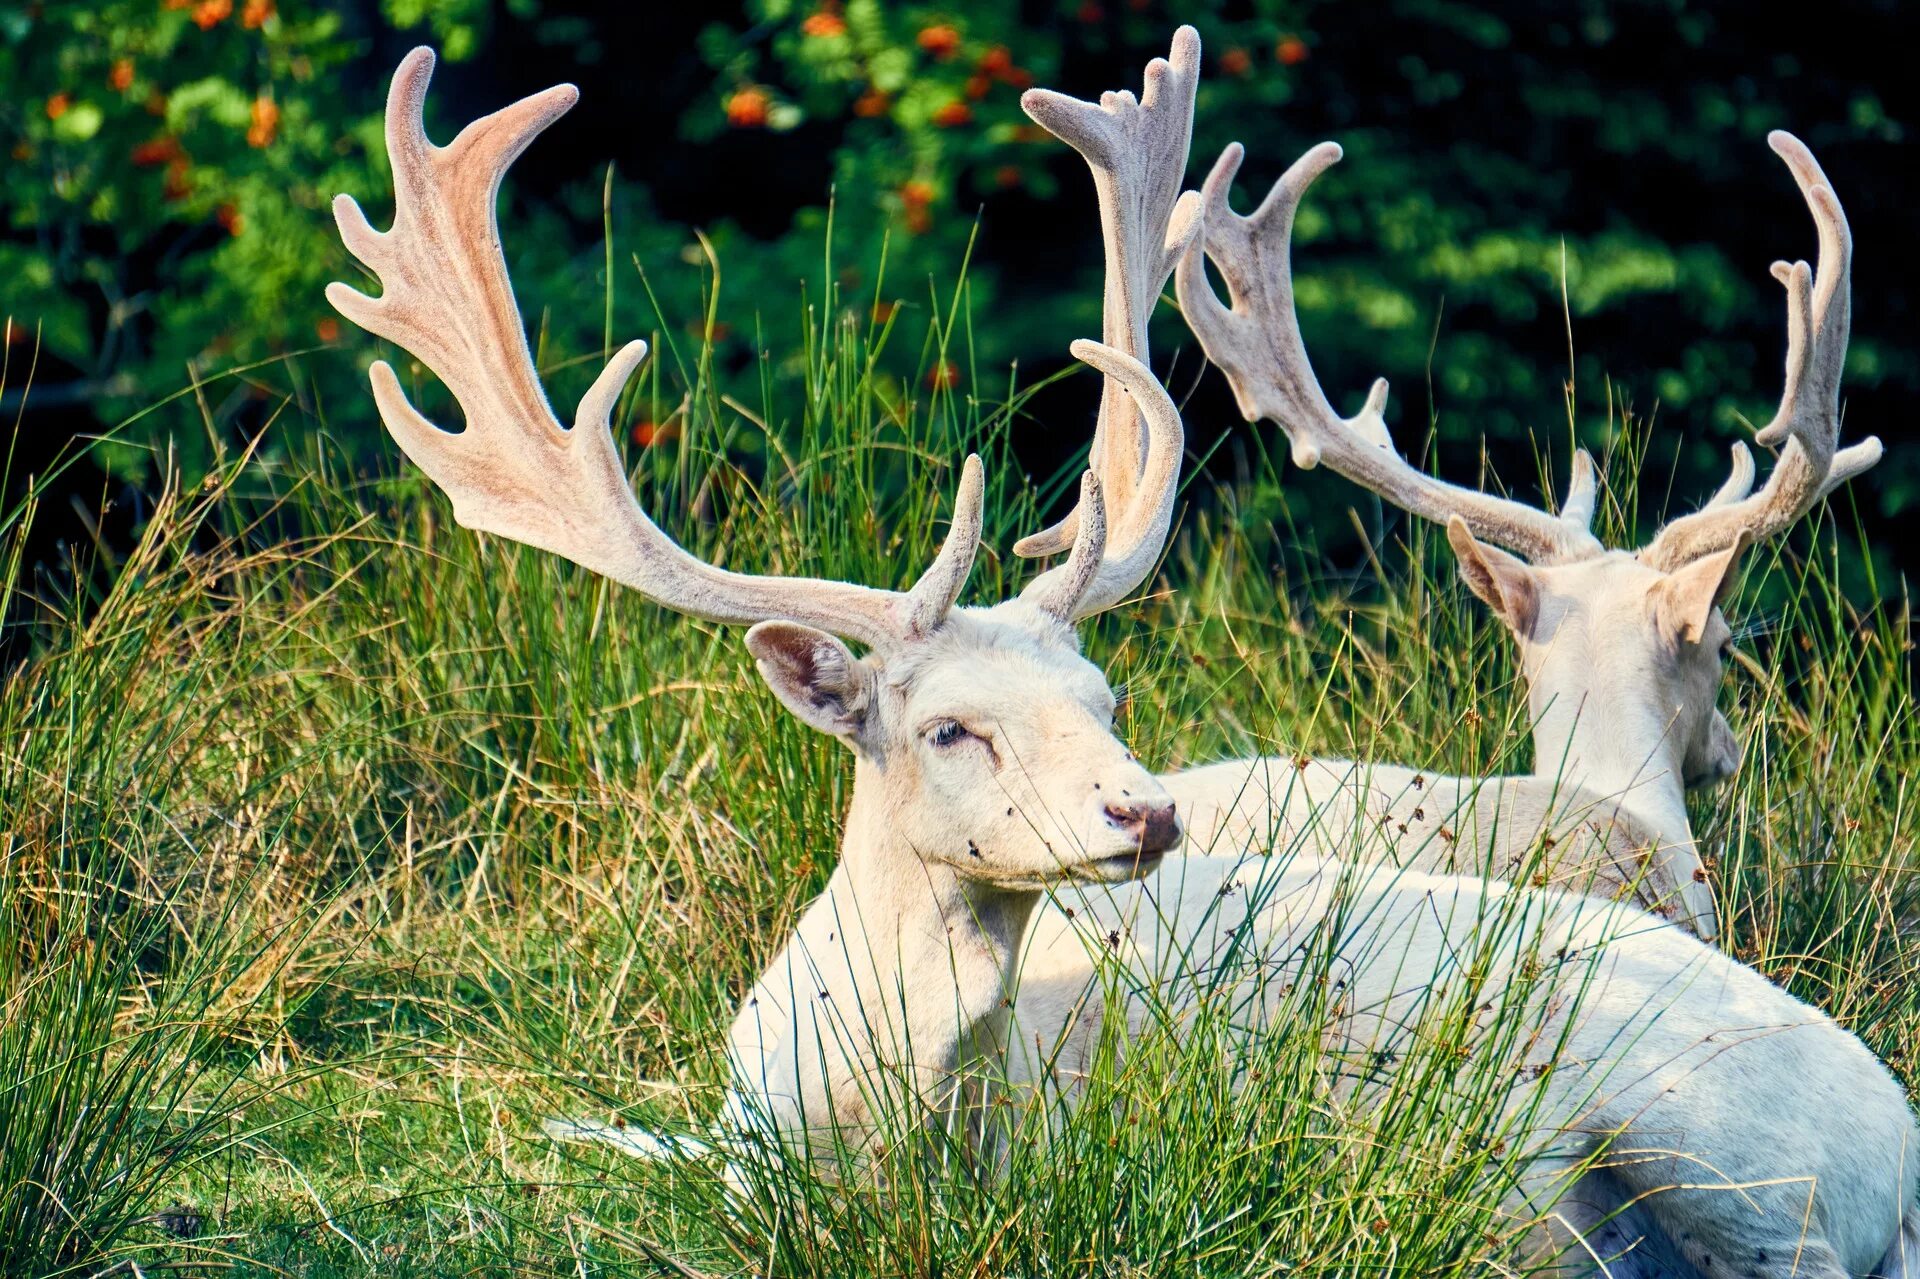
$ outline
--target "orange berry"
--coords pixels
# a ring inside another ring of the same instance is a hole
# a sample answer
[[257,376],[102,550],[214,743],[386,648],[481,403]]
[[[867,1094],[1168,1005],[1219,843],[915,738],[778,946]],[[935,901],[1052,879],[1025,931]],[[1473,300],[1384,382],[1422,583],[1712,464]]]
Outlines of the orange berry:
[[974,74],[968,78],[965,85],[964,92],[967,99],[976,100],[984,98],[991,88],[993,81],[986,74]]
[[163,190],[167,200],[181,200],[191,191],[189,162],[184,155],[177,155],[168,162],[164,177]]
[[1081,23],[1090,25],[1099,23],[1105,18],[1104,8],[1094,0],[1084,0],[1077,10],[1076,17]]
[[1310,49],[1304,40],[1294,34],[1281,38],[1275,48],[1275,58],[1283,65],[1293,66],[1305,61],[1309,57]]
[[941,361],[933,366],[927,374],[926,381],[929,388],[935,390],[950,390],[957,386],[960,380],[960,371],[957,365],[951,361]]
[[673,422],[657,423],[646,420],[642,420],[635,423],[631,429],[631,438],[637,446],[645,448],[677,438],[680,432],[677,424]]
[[801,29],[804,35],[814,38],[830,38],[844,35],[847,30],[847,23],[839,14],[822,9],[810,15],[802,22]]
[[261,96],[253,102],[251,112],[251,123],[247,133],[248,144],[255,148],[263,148],[271,144],[275,139],[281,111],[270,97]]
[[182,153],[178,140],[170,136],[163,136],[152,140],[138,144],[131,149],[130,158],[135,167],[155,167],[170,163],[181,157]]
[[330,343],[336,341],[340,334],[339,322],[331,317],[323,317],[315,325],[317,337],[323,342]]
[[219,206],[216,212],[216,221],[232,236],[239,236],[244,231],[244,218],[232,204],[226,203]]
[[758,88],[748,88],[736,92],[727,99],[725,110],[730,125],[737,128],[749,128],[765,126],[772,100],[765,91]]
[[232,14],[232,0],[200,0],[193,8],[192,21],[203,30],[207,30],[222,22]]
[[932,114],[931,121],[936,127],[945,128],[959,127],[972,121],[972,110],[964,102],[954,101],[943,105]]
[[110,71],[107,83],[114,91],[124,93],[132,86],[135,70],[133,60],[126,58],[122,58],[115,61]]
[[854,102],[852,109],[857,117],[872,118],[886,114],[890,107],[891,101],[888,95],[876,88],[870,88]]
[[934,24],[921,29],[916,38],[918,45],[924,50],[941,60],[949,59],[958,51],[961,41],[960,33],[953,26],[946,24]]
[[1219,59],[1220,70],[1225,74],[1235,76],[1244,76],[1251,70],[1252,58],[1245,48],[1235,47],[1226,50]]
[[900,304],[896,301],[877,301],[872,308],[872,319],[877,324],[884,324],[890,320],[896,312]]
[[243,27],[250,30],[260,28],[275,14],[276,8],[274,0],[247,0],[242,12],[241,22]]
[[916,179],[903,184],[899,193],[903,204],[910,208],[924,208],[934,199],[936,192],[931,184],[923,180]]
[[925,207],[911,206],[905,211],[905,221],[909,232],[916,235],[923,234],[930,230],[932,225],[932,217]]
[[44,107],[45,113],[49,120],[57,120],[63,117],[70,109],[72,105],[71,95],[61,91],[47,98]]
[[1012,165],[1004,165],[995,170],[995,181],[998,186],[1004,189],[1009,189],[1020,186],[1024,178],[1022,171],[1018,166]]
[[1001,76],[1013,69],[1013,60],[1009,49],[1004,45],[994,45],[979,58],[978,69],[983,73],[994,76]]

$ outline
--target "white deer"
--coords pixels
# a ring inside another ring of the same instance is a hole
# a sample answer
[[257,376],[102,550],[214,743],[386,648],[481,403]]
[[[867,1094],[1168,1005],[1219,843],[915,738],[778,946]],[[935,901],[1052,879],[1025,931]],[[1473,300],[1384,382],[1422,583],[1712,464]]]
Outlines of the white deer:
[[[633,497],[607,423],[608,411],[645,350],[630,343],[595,381],[569,431],[553,417],[531,358],[499,244],[494,207],[504,169],[577,95],[556,87],[471,124],[444,150],[425,139],[421,113],[433,56],[423,48],[401,63],[386,116],[398,207],[392,230],[377,233],[349,197],[334,204],[344,243],[382,282],[378,299],[334,283],[327,295],[346,317],[408,349],[451,389],[467,421],[463,433],[444,432],[414,410],[384,361],[370,370],[375,402],[400,447],[448,494],[461,524],[556,552],[692,617],[752,625],[745,640],[771,690],[800,720],[842,741],[856,756],[839,866],[742,1006],[731,1039],[744,1106],[796,1141],[825,1126],[857,1137],[871,1126],[869,1081],[899,1071],[921,1096],[939,1097],[975,1051],[997,1056],[1001,1074],[1075,1093],[1105,1010],[1083,998],[1110,952],[1149,981],[1171,952],[1202,968],[1223,938],[1221,902],[1244,913],[1225,929],[1270,972],[1325,927],[1336,901],[1369,903],[1340,940],[1354,995],[1333,1033],[1378,1044],[1429,994],[1447,956],[1482,943],[1476,921],[1488,903],[1516,902],[1525,921],[1506,960],[1566,950],[1592,972],[1585,998],[1541,1003],[1565,1059],[1545,1076],[1554,1146],[1520,1170],[1523,1194],[1577,1175],[1557,1208],[1554,1247],[1581,1248],[1589,1236],[1646,1241],[1612,1271],[1659,1252],[1705,1273],[1858,1275],[1900,1244],[1920,1245],[1911,1206],[1916,1133],[1901,1089],[1865,1047],[1829,1019],[1685,934],[1620,903],[1308,858],[1171,858],[1141,889],[1088,894],[1072,916],[1048,892],[1120,884],[1147,874],[1182,837],[1173,799],[1113,733],[1114,694],[1077,645],[1075,622],[1124,598],[1151,570],[1167,531],[1181,436],[1177,410],[1142,362],[1097,342],[1072,348],[1131,400],[1145,422],[1143,501],[1124,507],[1110,531],[1099,479],[1084,477],[1070,556],[1014,598],[987,608],[955,606],[980,537],[981,466],[967,459],[948,536],[933,565],[908,592],[723,571],[689,556],[648,519]],[[1195,225],[1177,212],[1147,261],[1172,262]],[[1152,111],[1169,67],[1154,63],[1138,110]],[[1259,1006],[1275,989],[1259,982],[1246,995]],[[1153,996],[1177,1004],[1195,993],[1171,988]],[[1135,108],[1130,95],[1112,95],[1116,116]]]
[[[1296,465],[1323,464],[1412,514],[1445,524],[1465,581],[1518,639],[1534,727],[1535,766],[1612,799],[1659,851],[1660,885],[1678,885],[1701,937],[1714,934],[1713,899],[1686,814],[1685,791],[1729,777],[1740,762],[1736,738],[1715,704],[1733,634],[1718,607],[1733,587],[1742,548],[1787,530],[1829,492],[1876,464],[1883,450],[1876,437],[1838,450],[1840,380],[1849,334],[1851,238],[1842,208],[1811,152],[1791,134],[1774,132],[1768,142],[1785,161],[1814,217],[1819,242],[1819,273],[1803,262],[1774,264],[1771,271],[1787,287],[1789,334],[1784,391],[1777,414],[1754,438],[1784,451],[1759,493],[1751,453],[1736,443],[1731,476],[1703,510],[1671,521],[1638,553],[1606,549],[1589,531],[1596,497],[1593,464],[1584,450],[1577,453],[1567,502],[1557,515],[1439,481],[1407,463],[1395,450],[1383,417],[1388,384],[1378,379],[1355,418],[1339,418],[1313,374],[1297,324],[1289,261],[1293,216],[1308,186],[1342,154],[1333,142],[1317,145],[1287,170],[1252,216],[1233,214],[1227,199],[1243,153],[1238,143],[1227,147],[1204,184],[1204,243],[1196,242],[1179,265],[1177,290],[1186,320],[1212,362],[1224,370],[1246,420],[1271,419],[1288,435]],[[1208,821],[1241,830],[1270,818],[1249,770],[1264,778],[1289,772],[1289,760],[1258,760],[1197,769],[1167,781],[1193,825]],[[1343,765],[1322,764],[1302,778],[1301,800],[1321,801],[1348,785]],[[1223,306],[1204,276],[1203,252],[1226,281],[1232,309]],[[1410,806],[1375,789],[1371,802]],[[1460,783],[1441,779],[1449,796]]]

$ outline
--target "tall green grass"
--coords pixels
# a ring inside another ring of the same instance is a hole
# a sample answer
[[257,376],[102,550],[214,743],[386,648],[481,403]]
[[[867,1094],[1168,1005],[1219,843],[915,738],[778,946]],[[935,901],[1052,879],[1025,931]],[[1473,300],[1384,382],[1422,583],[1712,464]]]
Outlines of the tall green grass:
[[[843,752],[778,711],[730,630],[674,616],[548,556],[458,530],[429,484],[395,458],[371,473],[349,469],[320,424],[284,417],[253,452],[159,502],[125,562],[69,578],[23,562],[28,507],[0,526],[6,593],[31,626],[30,656],[0,684],[0,1064],[0,1245],[8,1274],[223,1261],[242,1274],[840,1274],[1483,1273],[1524,1224],[1501,1215],[1506,1077],[1447,1064],[1464,1005],[1438,1003],[1426,1052],[1377,1065],[1394,1083],[1379,1107],[1344,1105],[1308,990],[1296,1026],[1246,1046],[1212,1033],[1142,1048],[1042,1150],[1042,1116],[1015,1117],[1005,1159],[983,1168],[935,1133],[914,1135],[880,1189],[781,1165],[743,1208],[706,1165],[653,1168],[541,1139],[543,1116],[581,1113],[692,1127],[711,1117],[730,1009],[832,867],[851,770]],[[1459,587],[1440,539],[1397,521],[1360,564],[1330,565],[1314,547],[1311,516],[1360,500],[1329,477],[1280,471],[1258,447],[1230,481],[1197,482],[1154,586],[1087,630],[1088,653],[1132,693],[1125,729],[1144,758],[1169,767],[1257,751],[1361,755],[1468,773],[1516,766],[1529,752],[1508,640]],[[642,503],[695,552],[732,567],[905,586],[934,553],[963,453],[985,453],[991,482],[987,544],[967,599],[997,600],[1025,579],[1004,548],[1038,523],[1034,492],[1006,456],[1031,388],[971,365],[964,287],[886,322],[829,289],[804,298],[801,325],[769,327],[759,368],[718,369],[710,346],[663,331],[619,418],[656,424],[653,447],[628,451]],[[1895,583],[1845,594],[1860,548],[1839,507],[1754,562],[1726,706],[1748,749],[1740,777],[1693,806],[1719,868],[1730,949],[1852,1025],[1905,1076],[1916,1070],[1914,776],[1920,751],[1912,704],[1910,611]],[[1634,483],[1646,427],[1616,418],[1579,424],[1613,439],[1605,518],[1615,531],[1652,513]],[[598,367],[539,341],[560,404]],[[197,1242],[167,1235],[178,1205],[205,1220]],[[422,408],[453,422],[439,389],[416,375]]]

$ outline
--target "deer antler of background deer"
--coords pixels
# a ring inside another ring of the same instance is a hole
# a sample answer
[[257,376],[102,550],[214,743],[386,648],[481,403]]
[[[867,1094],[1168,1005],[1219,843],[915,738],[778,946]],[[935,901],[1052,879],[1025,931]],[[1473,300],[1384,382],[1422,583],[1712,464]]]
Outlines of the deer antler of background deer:
[[[635,499],[608,423],[619,393],[646,355],[645,342],[631,342],[615,355],[580,402],[572,430],[558,423],[539,381],[502,255],[495,208],[503,174],[528,144],[578,100],[573,86],[554,86],[468,125],[448,147],[435,147],[424,134],[423,107],[435,56],[422,47],[408,54],[395,73],[387,103],[386,136],[395,180],[396,216],[390,231],[375,231],[351,196],[337,196],[333,207],[343,242],[381,281],[377,299],[337,282],[327,297],[346,318],[408,350],[449,388],[467,420],[463,433],[443,431],[411,407],[390,364],[375,361],[369,373],[380,415],[404,451],[450,497],[458,523],[557,553],[687,615],[733,624],[779,619],[806,623],[885,652],[938,628],[964,585],[980,541],[983,475],[977,456],[966,459],[949,532],[935,562],[909,591],[899,593],[831,580],[748,575],[719,569],[688,554],[650,520]],[[1066,622],[1098,610],[1136,585],[1159,550],[1150,522],[1129,510],[1117,521],[1119,560],[1108,558],[1105,519],[1082,520],[1067,563],[1031,582],[1026,599]],[[1137,405],[1149,425],[1144,455],[1151,470],[1178,469],[1182,435],[1177,410],[1146,367],[1127,353],[1080,341],[1073,353],[1107,376],[1109,403]],[[1102,486],[1091,474],[1082,486],[1082,509],[1099,510]]]
[[[1183,25],[1174,36],[1169,57],[1148,63],[1140,98],[1127,91],[1107,92],[1095,104],[1046,89],[1029,89],[1020,100],[1029,117],[1084,156],[1092,172],[1101,220],[1105,265],[1102,343],[1144,365],[1148,359],[1147,323],[1162,288],[1201,230],[1198,193],[1180,194],[1190,146],[1195,93],[1200,71],[1200,41],[1194,28]],[[1112,554],[1088,596],[1102,608],[1116,602],[1147,576],[1165,541],[1172,514],[1185,435],[1157,433],[1153,409],[1110,378],[1102,398],[1090,459],[1113,517]],[[1080,526],[1084,507],[1079,505],[1055,526],[1021,540],[1013,550],[1022,557],[1043,557],[1067,550]]]
[[[1313,373],[1297,324],[1289,262],[1293,216],[1306,189],[1343,154],[1337,144],[1323,142],[1295,161],[1252,215],[1233,213],[1227,199],[1244,151],[1236,142],[1225,149],[1204,184],[1204,243],[1191,247],[1178,266],[1177,293],[1187,321],[1210,359],[1225,372],[1246,420],[1271,417],[1289,437],[1295,462],[1306,469],[1320,463],[1413,514],[1444,524],[1458,517],[1474,535],[1543,565],[1595,558],[1605,549],[1589,530],[1596,496],[1592,459],[1582,449],[1576,456],[1567,499],[1559,515],[1436,480],[1410,465],[1395,451],[1383,418],[1388,384],[1376,380],[1359,415],[1343,419],[1333,410]],[[1666,572],[1739,543],[1778,535],[1834,488],[1876,464],[1883,451],[1877,438],[1838,451],[1840,378],[1848,338],[1851,240],[1841,207],[1810,151],[1792,135],[1776,130],[1768,142],[1786,161],[1814,216],[1820,243],[1818,275],[1803,261],[1771,268],[1788,290],[1789,341],[1785,388],[1777,416],[1754,437],[1764,446],[1785,446],[1763,489],[1753,494],[1754,462],[1743,443],[1734,446],[1733,474],[1704,509],[1669,522],[1638,555],[1644,563]],[[1203,250],[1227,284],[1231,306],[1223,306],[1205,277]]]

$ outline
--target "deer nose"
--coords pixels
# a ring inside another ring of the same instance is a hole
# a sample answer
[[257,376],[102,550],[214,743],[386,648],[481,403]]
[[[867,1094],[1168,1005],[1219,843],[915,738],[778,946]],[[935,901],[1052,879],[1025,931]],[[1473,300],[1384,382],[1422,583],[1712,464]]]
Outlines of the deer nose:
[[1141,853],[1165,853],[1180,841],[1182,833],[1174,802],[1132,799],[1105,804],[1104,813],[1109,825],[1133,837]]

